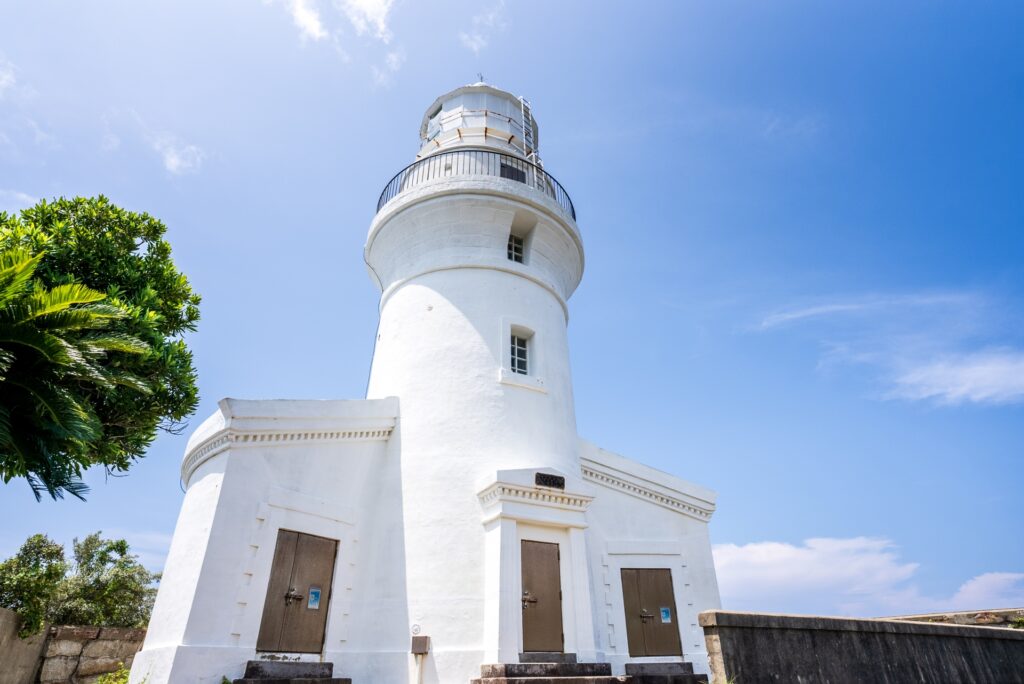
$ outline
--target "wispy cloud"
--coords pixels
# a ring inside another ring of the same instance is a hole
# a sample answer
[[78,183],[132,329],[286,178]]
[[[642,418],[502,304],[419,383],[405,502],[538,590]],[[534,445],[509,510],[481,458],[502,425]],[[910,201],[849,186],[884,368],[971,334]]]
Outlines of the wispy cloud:
[[808,539],[801,544],[777,542],[759,542],[742,545],[724,544],[714,546],[714,556],[724,607],[728,609],[779,612],[869,616],[882,616],[948,610],[968,610],[1024,606],[1024,573],[1004,572],[987,573],[968,579],[950,596],[924,596],[913,581],[920,564],[902,560],[898,547],[891,540],[865,537]]
[[949,291],[851,297],[812,302],[775,311],[761,317],[752,329],[761,332],[789,329],[814,335],[825,352],[820,358],[819,369],[830,369],[843,365],[860,365],[874,367],[883,388],[877,395],[880,399],[934,402],[938,404],[1003,404],[1024,401],[1024,350],[1013,344],[1015,323],[1014,316],[989,297],[970,291]]
[[389,25],[389,16],[394,0],[337,0],[337,5],[347,18],[355,29],[358,35],[371,34],[384,43],[389,43],[392,37]]
[[476,55],[489,44],[493,32],[504,28],[503,14],[504,10],[504,0],[500,0],[499,2],[482,12],[474,16],[471,21],[471,28],[467,31],[460,31],[459,36],[461,43]]
[[383,66],[371,66],[375,85],[382,87],[386,87],[390,86],[394,74],[400,70],[405,61],[405,54],[403,50],[397,50],[388,53],[385,57]]
[[5,94],[13,89],[17,82],[14,65],[9,61],[0,58],[0,99],[4,98]]
[[0,211],[14,212],[32,206],[38,202],[38,198],[23,192],[11,189],[0,189]]
[[[177,135],[169,131],[153,127],[135,110],[130,110],[127,114],[128,120],[134,123],[138,135],[159,157],[166,171],[174,175],[183,175],[197,173],[202,167],[207,155],[206,151],[196,144],[184,141]],[[109,152],[118,149],[121,144],[120,138],[113,130],[112,121],[124,117],[121,113],[115,110],[108,113],[104,118],[105,133],[101,142],[103,149]]]
[[290,0],[288,7],[294,23],[299,30],[303,38],[318,41],[328,37],[328,33],[324,26],[318,9],[315,5],[315,0]]
[[763,330],[808,319],[843,314],[881,312],[888,309],[956,305],[967,304],[976,300],[975,296],[968,293],[956,292],[952,293],[932,293],[901,295],[869,295],[813,304],[781,310],[764,316],[757,327]]
[[198,172],[201,167],[206,156],[204,151],[198,146],[180,141],[176,136],[165,132],[151,137],[151,146],[161,156],[165,169],[176,176]]
[[888,393],[891,398],[915,400],[934,400],[945,404],[982,403],[1001,404],[1024,401],[1024,350],[998,349],[950,356],[909,368],[894,379],[895,387]]

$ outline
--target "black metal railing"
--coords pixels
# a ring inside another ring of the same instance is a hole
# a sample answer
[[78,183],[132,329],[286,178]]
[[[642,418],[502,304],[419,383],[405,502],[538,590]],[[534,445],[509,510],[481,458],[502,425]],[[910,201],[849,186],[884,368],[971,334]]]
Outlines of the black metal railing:
[[431,155],[411,164],[394,176],[381,193],[377,207],[378,212],[388,202],[401,193],[428,181],[449,177],[490,176],[505,178],[523,183],[550,197],[575,220],[576,216],[573,204],[567,193],[555,178],[538,166],[519,157],[492,151],[473,149],[457,149]]

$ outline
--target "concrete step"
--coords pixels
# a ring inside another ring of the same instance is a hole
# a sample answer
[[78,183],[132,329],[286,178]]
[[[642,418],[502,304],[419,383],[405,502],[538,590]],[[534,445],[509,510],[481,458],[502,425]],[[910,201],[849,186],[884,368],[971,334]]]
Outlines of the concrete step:
[[519,663],[562,663],[564,664],[577,663],[577,655],[574,653],[550,652],[525,652],[519,654]]
[[279,679],[302,678],[333,678],[333,662],[311,662],[272,660],[248,660],[246,666],[243,678],[248,679]]
[[627,677],[607,676],[591,676],[545,677],[484,677],[471,680],[471,684],[627,684],[631,681]]
[[630,684],[708,684],[708,679],[706,675],[690,674],[663,675],[653,674],[648,674],[644,675],[628,675],[625,679]]
[[686,662],[669,662],[667,663],[627,663],[625,666],[625,671],[627,675],[691,675],[694,673],[692,663]]
[[500,664],[486,664],[481,666],[481,678],[487,678],[516,677],[520,678],[531,677],[581,677],[608,676],[612,674],[611,665],[607,663],[502,663]]
[[241,678],[233,680],[233,684],[352,684],[351,678],[313,677],[275,678],[259,677],[261,678]]

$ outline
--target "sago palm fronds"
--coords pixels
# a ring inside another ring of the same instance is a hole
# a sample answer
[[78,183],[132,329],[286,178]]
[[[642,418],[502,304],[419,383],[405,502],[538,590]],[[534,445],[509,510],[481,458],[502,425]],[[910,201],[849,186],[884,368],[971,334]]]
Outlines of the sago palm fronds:
[[66,284],[47,289],[33,283],[33,275],[42,257],[18,249],[0,252],[0,477],[5,483],[16,477],[26,477],[37,498],[44,492],[57,499],[68,493],[80,498],[87,489],[80,479],[83,470],[94,463],[91,457],[95,443],[103,437],[103,427],[84,390],[95,384],[103,387],[124,386],[144,394],[152,390],[143,380],[119,369],[117,363],[110,363],[112,354],[143,354],[151,351],[147,344],[131,336],[106,330],[111,322],[126,315],[120,308],[100,302],[106,295],[79,284]]

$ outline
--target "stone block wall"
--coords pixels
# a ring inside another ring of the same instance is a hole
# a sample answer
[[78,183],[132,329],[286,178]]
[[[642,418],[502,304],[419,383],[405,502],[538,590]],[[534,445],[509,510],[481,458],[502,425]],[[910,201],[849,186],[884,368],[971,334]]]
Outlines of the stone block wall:
[[0,607],[0,684],[92,684],[102,675],[117,670],[122,662],[129,668],[135,655],[141,648],[146,634],[144,629],[62,626],[51,627],[38,634],[21,640],[18,635],[19,620],[16,612]]
[[960,684],[1024,684],[1024,630],[875,619],[859,619],[708,611],[700,614],[700,624],[704,629],[713,683],[735,682],[745,684],[777,684],[781,682],[829,682],[833,684],[904,684],[908,682],[956,682]]
[[92,684],[103,674],[116,671],[122,663],[129,668],[136,653],[141,649],[146,633],[145,629],[99,627],[55,626],[50,628],[38,680],[42,684]]

